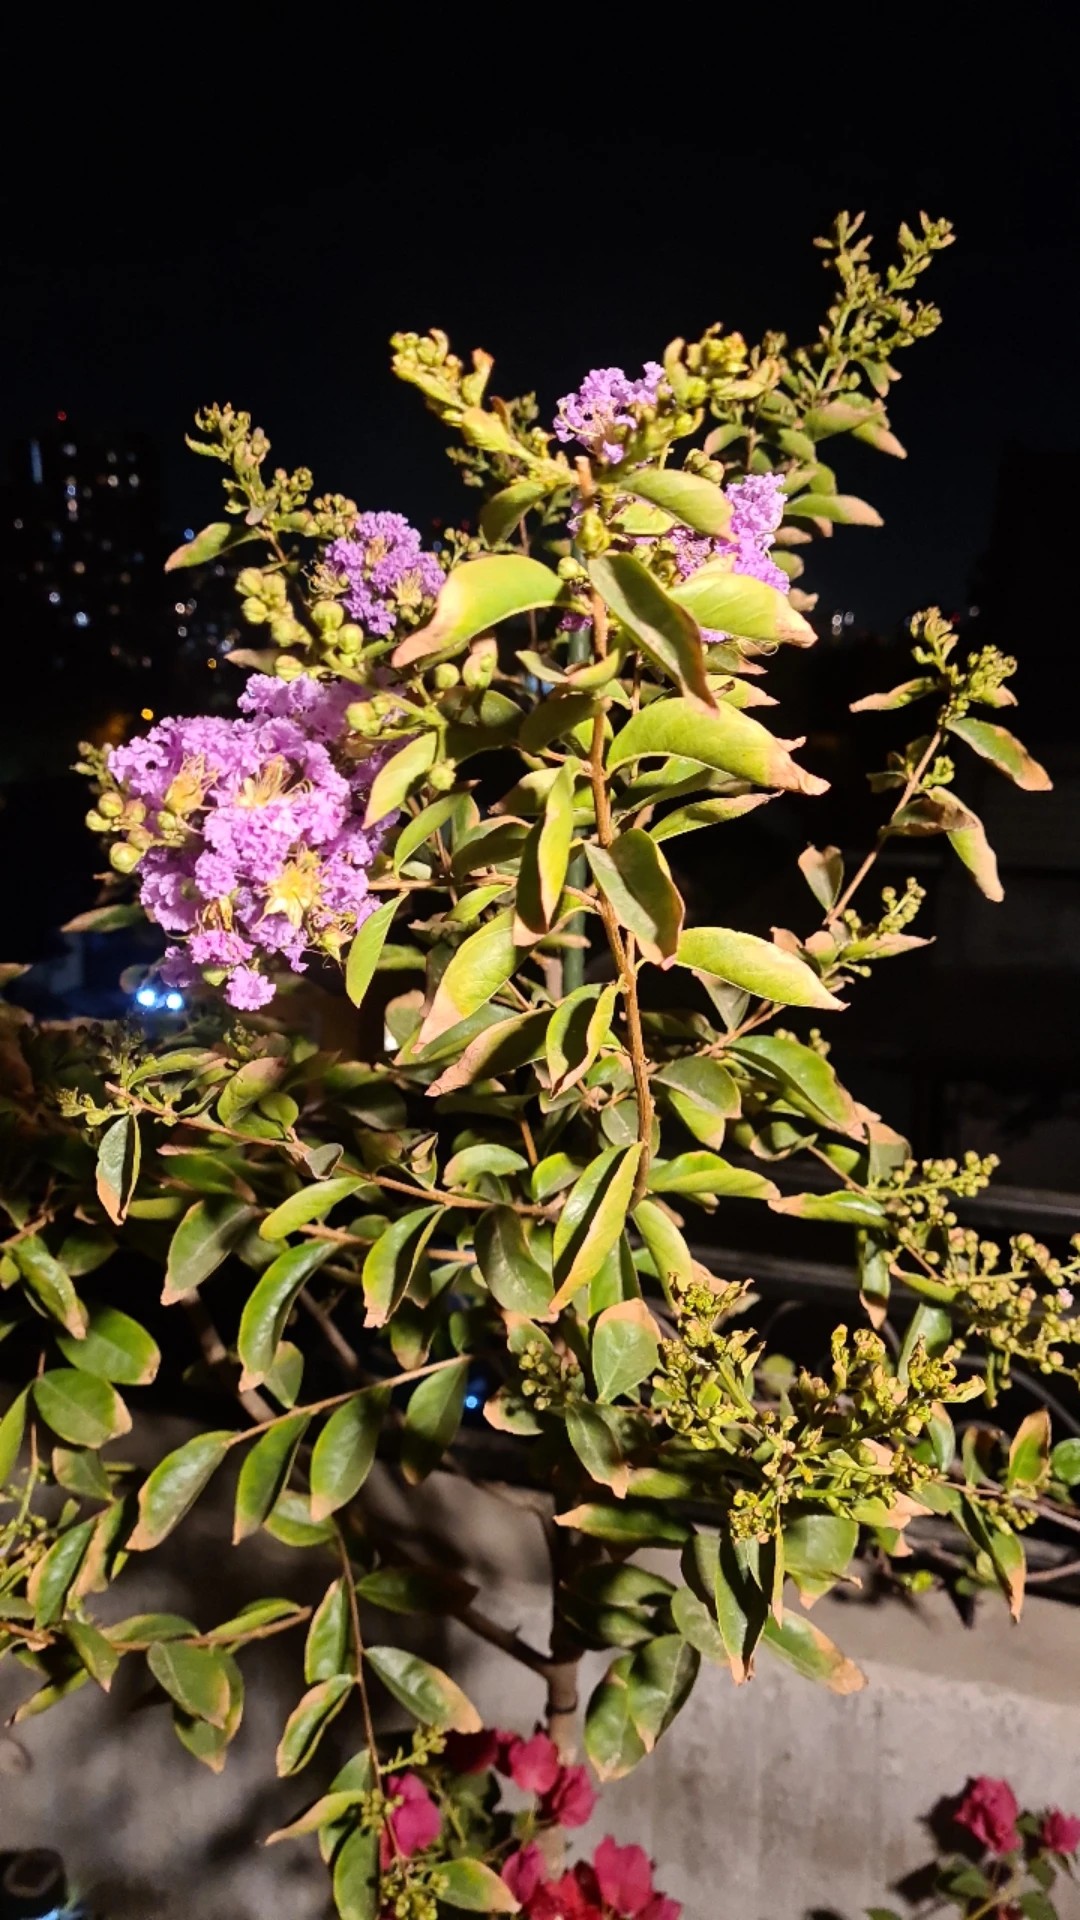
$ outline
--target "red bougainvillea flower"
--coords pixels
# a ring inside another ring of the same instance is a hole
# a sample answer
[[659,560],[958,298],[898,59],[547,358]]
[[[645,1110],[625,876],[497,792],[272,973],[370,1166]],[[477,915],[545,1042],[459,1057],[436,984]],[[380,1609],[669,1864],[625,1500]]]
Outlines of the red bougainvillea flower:
[[380,1861],[384,1870],[392,1863],[395,1852],[408,1857],[428,1846],[439,1836],[442,1816],[422,1782],[415,1774],[408,1773],[389,1779],[386,1784],[387,1793],[398,1803],[392,1808],[380,1838]]
[[641,1912],[640,1920],[681,1920],[682,1908],[680,1903],[658,1892]]
[[1072,1855],[1080,1845],[1080,1818],[1068,1815],[1057,1809],[1048,1809],[1044,1816],[1039,1835],[1040,1846],[1063,1855]]
[[983,1776],[972,1779],[954,1817],[957,1823],[968,1830],[991,1852],[1000,1855],[1019,1849],[1022,1841],[1016,1825],[1019,1807],[1015,1794],[1006,1781]]
[[502,1764],[516,1785],[524,1791],[543,1795],[551,1792],[560,1773],[559,1757],[554,1743],[548,1735],[538,1731],[529,1740],[513,1739],[507,1744]]
[[443,1757],[447,1765],[455,1772],[462,1775],[475,1775],[495,1768],[506,1743],[515,1737],[493,1729],[483,1729],[475,1733],[449,1733],[446,1737]]
[[527,1909],[528,1920],[605,1920],[603,1910],[593,1897],[594,1885],[592,1871],[580,1864],[574,1869],[563,1874],[557,1881],[541,1883],[528,1902]]
[[648,1856],[639,1845],[620,1847],[609,1835],[597,1847],[594,1857],[594,1868],[600,1892],[605,1904],[626,1920],[637,1920],[653,1897],[652,1866]]
[[544,1879],[545,1863],[541,1848],[535,1843],[531,1843],[509,1856],[501,1868],[501,1876],[522,1906],[527,1908]]
[[590,1782],[585,1766],[562,1766],[550,1791],[544,1797],[541,1807],[542,1817],[566,1828],[576,1828],[586,1824],[594,1811],[597,1796]]

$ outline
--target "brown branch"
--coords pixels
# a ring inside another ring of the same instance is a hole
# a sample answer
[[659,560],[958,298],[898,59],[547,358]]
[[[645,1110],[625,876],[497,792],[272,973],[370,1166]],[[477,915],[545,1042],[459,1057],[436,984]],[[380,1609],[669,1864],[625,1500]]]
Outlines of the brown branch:
[[198,1292],[191,1290],[179,1296],[179,1303],[183,1306],[196,1337],[205,1362],[231,1396],[235,1398],[253,1420],[264,1424],[273,1424],[272,1410],[269,1402],[257,1391],[240,1388],[237,1368],[228,1351]]
[[942,741],[942,730],[937,726],[915,770],[909,775],[900,797],[888,819],[879,831],[874,844],[826,917],[826,922],[839,918],[876,862],[891,833],[896,817],[911,800]]

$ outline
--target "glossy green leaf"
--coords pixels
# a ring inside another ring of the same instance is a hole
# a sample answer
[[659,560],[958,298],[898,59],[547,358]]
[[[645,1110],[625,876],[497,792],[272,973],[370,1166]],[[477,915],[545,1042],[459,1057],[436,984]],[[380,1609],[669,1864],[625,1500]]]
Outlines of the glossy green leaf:
[[443,1176],[446,1186],[455,1188],[467,1185],[486,1175],[508,1175],[527,1169],[529,1163],[524,1155],[516,1150],[494,1142],[468,1146],[452,1156],[445,1166]]
[[287,1070],[287,1062],[278,1055],[265,1055],[246,1061],[224,1084],[217,1101],[217,1115],[223,1126],[243,1131],[246,1125],[250,1127],[252,1112],[266,1096],[277,1089]]
[[311,1503],[312,1519],[318,1523],[352,1499],[367,1477],[373,1463],[379,1436],[389,1401],[389,1391],[382,1387],[372,1387],[360,1391],[330,1414],[315,1444],[310,1467]]
[[591,559],[588,564],[592,585],[656,667],[706,708],[715,708],[715,700],[709,685],[702,637],[696,620],[660,584],[632,553],[609,552]]
[[356,1828],[345,1837],[333,1857],[333,1895],[335,1912],[339,1920],[375,1920],[379,1910],[379,1833]]
[[1040,1408],[1025,1416],[1010,1444],[1006,1483],[1010,1488],[1016,1486],[1038,1489],[1043,1486],[1049,1476],[1051,1432],[1050,1418],[1046,1408]]
[[623,1231],[634,1186],[641,1149],[638,1143],[622,1151],[609,1148],[594,1158],[569,1193],[556,1222],[553,1241],[555,1294],[549,1310],[554,1314],[562,1310],[597,1273]]
[[741,1098],[737,1084],[726,1068],[716,1061],[704,1056],[690,1056],[666,1064],[655,1077],[655,1084],[664,1089],[669,1103],[688,1128],[702,1144],[718,1150],[723,1143],[727,1120],[739,1117],[741,1109]]
[[526,556],[495,555],[466,561],[452,571],[441,589],[431,622],[399,644],[391,661],[399,669],[439,654],[443,658],[461,651],[473,638],[488,631],[498,623],[526,611],[554,604],[561,590],[560,580],[549,568]]
[[718,927],[696,927],[682,933],[676,958],[678,963],[724,981],[744,991],[786,1005],[836,1009],[844,1004],[824,988],[815,971],[797,956],[755,935]]
[[461,816],[468,803],[468,797],[460,793],[444,794],[423,808],[419,813],[405,820],[395,840],[393,851],[393,864],[395,872],[399,872],[408,860],[428,843],[440,829]]
[[414,1043],[417,1049],[424,1047],[441,1034],[486,1005],[515,972],[520,955],[513,938],[513,913],[507,910],[496,915],[468,937],[455,952],[440,980],[431,1005]]
[[522,851],[516,890],[513,938],[523,948],[543,937],[555,921],[566,879],[574,830],[574,773],[572,763],[564,761],[548,791],[541,816],[529,832]]
[[360,1175],[346,1174],[320,1181],[295,1193],[272,1210],[260,1224],[259,1236],[268,1241],[281,1241],[305,1224],[323,1220],[337,1204],[351,1195],[365,1183]]
[[813,794],[825,792],[829,784],[795,765],[789,753],[759,721],[725,703],[708,713],[687,699],[672,697],[656,700],[633,716],[615,737],[606,757],[609,771],[651,755],[676,755],[759,785]]
[[366,1661],[395,1700],[424,1724],[443,1730],[474,1732],[481,1730],[482,1722],[475,1708],[456,1684],[441,1669],[400,1647],[377,1646],[366,1649]]
[[793,1039],[772,1035],[750,1035],[731,1044],[730,1053],[783,1091],[789,1102],[838,1131],[860,1139],[865,1136],[866,1122],[859,1114],[854,1100],[842,1085],[829,1061],[812,1048]]
[[783,1553],[785,1570],[793,1579],[802,1599],[811,1600],[826,1592],[846,1573],[858,1543],[858,1527],[855,1521],[844,1516],[823,1512],[800,1514],[783,1527]]
[[557,739],[576,737],[579,729],[585,734],[579,744],[588,745],[594,717],[603,710],[594,692],[560,688],[533,707],[524,718],[518,733],[519,744],[528,753],[537,754]]
[[634,1210],[633,1220],[652,1261],[665,1294],[669,1301],[673,1299],[676,1287],[690,1284],[695,1276],[695,1263],[682,1233],[664,1209],[651,1200],[643,1199]]
[[267,1597],[249,1603],[236,1614],[219,1623],[202,1637],[215,1645],[232,1646],[266,1637],[275,1624],[287,1619],[295,1624],[302,1620],[306,1611],[297,1601],[280,1598]]
[[491,497],[482,508],[479,516],[481,531],[488,547],[496,547],[507,541],[529,509],[543,499],[545,490],[540,482],[521,479],[502,489]]
[[372,1327],[384,1326],[404,1295],[421,1254],[437,1223],[442,1207],[430,1206],[411,1210],[394,1221],[377,1239],[367,1254],[362,1272],[362,1281],[366,1310],[365,1326]]
[[616,1427],[607,1410],[580,1399],[576,1399],[567,1405],[564,1414],[567,1437],[574,1452],[592,1480],[598,1484],[610,1487],[618,1499],[624,1498],[629,1484],[629,1467]]
[[996,724],[965,716],[947,723],[947,731],[961,739],[983,758],[989,761],[1019,787],[1029,791],[1047,791],[1053,786],[1046,771],[1008,730]]
[[728,1663],[724,1642],[712,1613],[707,1605],[688,1587],[681,1587],[672,1596],[671,1612],[674,1625],[682,1638],[704,1658],[717,1665],[727,1667]]
[[732,573],[723,560],[710,562],[672,588],[672,598],[689,611],[701,628],[728,633],[736,638],[769,643],[787,643],[802,647],[813,645],[816,638],[813,628],[791,605],[784,592],[746,575]]
[[301,1770],[310,1762],[327,1727],[343,1707],[355,1683],[351,1674],[337,1674],[319,1682],[307,1691],[289,1717],[278,1746],[275,1758],[277,1775],[289,1776]]
[[553,1094],[565,1091],[580,1081],[592,1065],[609,1034],[620,987],[617,982],[602,988],[586,985],[573,990],[563,998],[552,1014],[547,1025],[545,1048],[547,1065]]
[[272,1261],[260,1278],[244,1307],[237,1339],[237,1349],[243,1368],[240,1384],[242,1391],[261,1384],[272,1369],[290,1312],[303,1285],[333,1251],[333,1242],[310,1240],[287,1248]]
[[1070,1437],[1059,1442],[1053,1447],[1050,1458],[1052,1476],[1070,1488],[1080,1482],[1080,1437]]
[[365,919],[350,946],[346,963],[345,980],[347,993],[354,1005],[360,1005],[375,974],[388,937],[399,901],[392,897]]
[[284,1840],[301,1837],[337,1822],[356,1808],[370,1789],[356,1788],[330,1792],[321,1796],[306,1812],[288,1825],[269,1834],[263,1844],[269,1847]]
[[935,1358],[944,1353],[953,1340],[953,1324],[950,1314],[941,1306],[924,1300],[919,1303],[908,1325],[897,1361],[897,1378],[906,1383],[911,1359],[917,1345],[921,1343],[927,1354]]
[[340,1577],[330,1584],[312,1617],[305,1642],[304,1663],[304,1677],[309,1686],[348,1670],[351,1647],[351,1627],[349,1597],[344,1579]]
[[628,492],[657,506],[686,526],[698,532],[716,537],[729,535],[732,512],[731,504],[722,489],[714,482],[701,475],[669,468],[636,467],[627,477],[624,484]]
[[29,1389],[24,1389],[12,1402],[0,1420],[0,1498],[3,1489],[9,1482],[18,1461],[25,1431],[27,1402]]
[[601,1782],[623,1778],[645,1757],[646,1750],[631,1719],[629,1679],[633,1656],[625,1654],[615,1659],[589,1699],[585,1714],[584,1742],[586,1754]]
[[33,1392],[38,1412],[57,1435],[75,1447],[97,1448],[129,1432],[132,1424],[130,1414],[121,1397],[107,1381],[75,1369],[55,1369],[41,1375],[34,1381]]
[[689,1527],[658,1508],[627,1503],[616,1506],[587,1502],[555,1516],[555,1523],[618,1546],[682,1545],[688,1537]]
[[169,1249],[162,1302],[171,1304],[199,1286],[222,1265],[247,1231],[257,1210],[234,1197],[216,1195],[197,1202],[187,1210],[173,1234]]
[[649,828],[650,837],[659,842],[710,826],[726,823],[742,816],[768,803],[775,796],[767,792],[715,797],[693,803],[673,810]]
[[476,1858],[451,1859],[441,1867],[439,1879],[439,1899],[455,1909],[474,1911],[487,1915],[520,1912],[520,1905],[505,1880],[489,1866]]
[[476,1257],[484,1281],[498,1305],[511,1312],[522,1314],[531,1319],[543,1319],[548,1316],[553,1287],[551,1276],[530,1253],[521,1218],[515,1210],[507,1206],[494,1208],[480,1217],[475,1232]]
[[500,1077],[543,1055],[549,1015],[545,1008],[538,1011],[500,1019],[475,1036],[456,1060],[431,1083],[427,1090],[429,1097],[439,1097],[480,1080]]
[[653,1640],[633,1655],[628,1680],[630,1717],[646,1751],[650,1752],[685,1703],[694,1684],[701,1663],[697,1650],[687,1645],[680,1634],[670,1634]]
[[655,1371],[659,1352],[659,1335],[655,1321],[642,1300],[632,1300],[613,1305],[602,1312],[594,1323],[591,1350],[592,1367],[598,1395],[602,1401],[613,1401],[621,1395],[629,1394]]
[[157,1344],[139,1323],[120,1310],[99,1302],[89,1310],[87,1331],[82,1339],[77,1340],[66,1334],[57,1335],[57,1344],[73,1366],[107,1380],[129,1385],[147,1385],[155,1379],[161,1358]]
[[228,1714],[231,1692],[223,1655],[214,1649],[189,1645],[179,1641],[157,1642],[148,1650],[147,1663],[156,1680],[185,1713],[223,1729]]
[[237,1484],[234,1518],[233,1541],[237,1544],[258,1530],[275,1505],[287,1481],[301,1439],[308,1425],[308,1415],[296,1414],[282,1419],[246,1448]]
[[89,1546],[96,1524],[96,1517],[67,1528],[62,1532],[35,1566],[27,1584],[27,1597],[33,1607],[35,1624],[39,1627],[49,1627],[62,1617],[66,1598]]
[[774,1183],[754,1170],[735,1166],[718,1155],[706,1150],[683,1153],[670,1160],[654,1160],[649,1170],[649,1191],[656,1193],[710,1194],[718,1196],[773,1200],[779,1195]]
[[219,1430],[201,1433],[163,1458],[144,1482],[138,1497],[139,1520],[127,1543],[130,1551],[148,1551],[161,1543],[189,1511],[224,1458],[234,1437],[231,1432]]
[[65,1632],[84,1668],[104,1691],[108,1692],[119,1663],[119,1655],[106,1637],[89,1622],[70,1620],[65,1623]]
[[52,1254],[41,1237],[35,1233],[26,1235],[10,1248],[11,1256],[28,1288],[48,1314],[76,1339],[84,1338],[88,1321],[87,1311],[79,1299],[69,1275]]
[[124,1114],[110,1124],[102,1137],[98,1150],[96,1168],[96,1190],[105,1212],[114,1224],[122,1224],[134,1193],[140,1168],[141,1146],[138,1122],[133,1114]]
[[854,496],[820,492],[805,492],[788,499],[785,510],[786,517],[818,519],[840,524],[879,527],[884,524],[880,515],[870,504]]
[[357,1581],[357,1591],[365,1601],[386,1611],[401,1614],[453,1614],[475,1598],[479,1589],[451,1573],[443,1573],[423,1568],[383,1566]]
[[773,1211],[801,1218],[842,1223],[858,1227],[881,1227],[887,1218],[881,1203],[868,1195],[846,1190],[828,1194],[797,1194],[775,1199],[770,1202]]
[[463,1360],[444,1368],[417,1383],[410,1396],[406,1410],[401,1446],[401,1468],[407,1483],[417,1485],[436,1467],[457,1433],[462,1414],[468,1378],[468,1361]]
[[593,875],[622,925],[635,935],[644,958],[661,966],[671,964],[677,953],[684,915],[684,903],[672,879],[666,859],[648,833],[639,829],[630,829],[618,835],[607,849],[588,842],[586,853]]
[[856,1665],[842,1653],[824,1633],[804,1617],[787,1611],[781,1625],[773,1618],[768,1619],[763,1630],[762,1644],[784,1660],[803,1676],[823,1684],[836,1694],[845,1695],[861,1690],[866,1685],[866,1677]]
[[[375,776],[365,812],[364,825],[369,827],[396,813],[411,790],[424,776],[437,757],[439,744],[437,733],[430,728],[415,735],[393,753]],[[358,958],[353,981],[362,981],[363,958]],[[364,957],[377,936],[373,935],[360,954]]]

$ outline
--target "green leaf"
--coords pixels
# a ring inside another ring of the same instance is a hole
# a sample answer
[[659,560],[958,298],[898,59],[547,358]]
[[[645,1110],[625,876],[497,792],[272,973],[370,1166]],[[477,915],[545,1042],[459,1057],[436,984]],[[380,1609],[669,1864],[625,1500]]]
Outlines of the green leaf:
[[24,1389],[13,1401],[0,1420],[0,1491],[7,1485],[18,1461],[25,1430],[27,1401],[29,1389]]
[[333,1858],[333,1894],[335,1911],[339,1920],[375,1920],[379,1909],[379,1833],[357,1828],[346,1835]]
[[65,1632],[84,1668],[106,1693],[110,1690],[112,1680],[119,1664],[119,1655],[102,1633],[89,1622],[70,1620],[65,1624]]
[[536,1320],[548,1317],[553,1288],[551,1276],[529,1253],[521,1218],[511,1207],[497,1207],[481,1216],[475,1231],[476,1258],[485,1283],[498,1305],[511,1312]]
[[1071,1437],[1057,1443],[1054,1447],[1050,1457],[1051,1469],[1053,1477],[1069,1487],[1080,1483],[1080,1438]]
[[736,1167],[715,1153],[703,1150],[684,1153],[669,1160],[654,1160],[649,1170],[649,1191],[656,1193],[697,1193],[774,1201],[779,1191],[773,1182],[751,1169]]
[[86,1335],[78,1341],[67,1334],[57,1335],[57,1344],[73,1366],[103,1379],[130,1385],[147,1385],[155,1379],[160,1363],[160,1352],[155,1342],[139,1323],[118,1309],[99,1303],[90,1309]]
[[[729,1667],[736,1686],[748,1680],[753,1676],[755,1652],[769,1617],[772,1580],[766,1576],[774,1558],[774,1548],[765,1548],[766,1568],[762,1567],[763,1549],[757,1540],[736,1540],[725,1532],[710,1544],[711,1552],[706,1555],[712,1588],[711,1597]],[[695,1546],[702,1546],[700,1537]]]
[[546,795],[542,815],[529,832],[522,850],[516,890],[513,937],[519,946],[526,947],[545,935],[556,919],[568,869],[570,850],[574,834],[574,765],[567,760],[559,769]]
[[1010,1445],[1006,1483],[1009,1488],[1016,1486],[1038,1488],[1044,1485],[1049,1475],[1051,1431],[1049,1414],[1045,1408],[1040,1408],[1024,1417]]
[[389,1399],[389,1391],[381,1386],[360,1391],[330,1414],[315,1444],[310,1467],[311,1511],[313,1520],[318,1523],[351,1500],[368,1475],[374,1460],[378,1440]]
[[288,1825],[269,1834],[263,1844],[269,1847],[284,1840],[302,1837],[341,1820],[359,1804],[370,1789],[356,1788],[329,1792],[321,1796],[306,1812]]
[[729,571],[724,560],[712,561],[672,588],[672,598],[689,611],[701,628],[722,631],[736,638],[769,643],[787,643],[802,647],[813,645],[816,638],[813,628],[791,605],[785,594],[761,581]]
[[436,1467],[457,1433],[462,1414],[468,1377],[468,1361],[462,1360],[454,1365],[448,1366],[420,1381],[411,1393],[406,1411],[401,1448],[401,1466],[406,1482],[417,1485]]
[[656,1370],[659,1348],[659,1337],[655,1321],[642,1300],[632,1300],[613,1305],[601,1313],[594,1324],[591,1350],[592,1368],[598,1394],[602,1401],[613,1401],[621,1394],[629,1394]]
[[654,1202],[647,1199],[640,1201],[632,1217],[655,1268],[666,1297],[672,1300],[676,1286],[689,1284],[695,1278],[695,1264],[686,1241],[670,1215]]
[[826,1592],[845,1574],[858,1543],[858,1526],[854,1520],[830,1513],[805,1513],[790,1521],[783,1529],[783,1551],[785,1572],[791,1575],[802,1599],[811,1600]]
[[441,589],[431,621],[399,644],[392,657],[392,665],[399,669],[436,656],[447,658],[463,650],[470,640],[494,627],[499,622],[530,610],[551,605],[558,599],[562,583],[550,569],[525,555],[494,555],[464,562],[452,571]]
[[234,1437],[230,1431],[216,1430],[200,1434],[163,1458],[144,1482],[138,1497],[139,1520],[127,1543],[130,1551],[148,1551],[159,1545],[189,1511],[224,1458]]
[[730,532],[732,512],[731,504],[722,489],[704,476],[668,468],[634,468],[623,483],[626,491],[659,507],[686,526],[700,533],[716,536],[727,536]]
[[844,1004],[825,989],[814,970],[797,956],[757,936],[721,927],[698,927],[683,932],[678,945],[677,963],[725,981],[747,992],[787,1005],[837,1010]]
[[489,499],[482,508],[479,517],[481,531],[488,547],[497,547],[506,541],[529,509],[543,499],[545,490],[542,484],[536,481],[520,480],[504,488]]
[[986,897],[997,904],[1004,898],[995,855],[978,816],[949,789],[939,787],[926,790],[893,817],[890,830],[906,835],[919,836],[944,833]]
[[27,1596],[34,1609],[34,1622],[39,1627],[49,1627],[62,1617],[68,1592],[79,1570],[97,1523],[96,1516],[62,1532],[35,1567],[27,1584]]
[[296,1414],[282,1419],[261,1436],[246,1450],[237,1485],[234,1520],[233,1543],[238,1544],[259,1529],[274,1506],[287,1482],[299,1443],[307,1427],[309,1418],[306,1414]]
[[821,1683],[837,1694],[846,1695],[860,1690],[866,1685],[866,1677],[856,1665],[839,1650],[827,1636],[802,1616],[786,1611],[781,1625],[771,1618],[766,1621],[761,1642],[803,1676]]
[[591,1479],[601,1485],[609,1486],[619,1499],[625,1497],[629,1482],[629,1467],[614,1423],[607,1411],[584,1400],[575,1400],[567,1405],[564,1415],[568,1440]]
[[288,1776],[299,1772],[310,1762],[327,1727],[344,1705],[355,1683],[351,1675],[337,1674],[319,1682],[307,1691],[289,1717],[274,1757],[278,1776]]
[[561,1311],[597,1273],[623,1231],[634,1186],[641,1149],[638,1143],[621,1151],[611,1147],[594,1158],[569,1193],[555,1225],[553,1241],[555,1292],[548,1311],[553,1315]]
[[384,1326],[404,1295],[421,1254],[437,1223],[441,1208],[436,1205],[411,1210],[394,1221],[377,1239],[367,1254],[362,1272],[362,1281],[366,1310],[365,1326],[370,1327]]
[[302,1189],[275,1207],[260,1224],[259,1236],[266,1241],[280,1241],[305,1224],[323,1220],[336,1204],[348,1197],[364,1184],[362,1176],[349,1174],[331,1178]]
[[731,1045],[730,1053],[780,1089],[788,1100],[803,1112],[842,1133],[861,1139],[865,1136],[866,1122],[858,1113],[854,1100],[841,1084],[828,1060],[812,1048],[792,1039],[773,1035],[752,1035]]
[[1046,771],[1008,730],[996,724],[966,717],[947,722],[947,731],[961,739],[983,758],[989,761],[1019,787],[1029,791],[1046,791],[1052,787],[1052,781]]
[[814,794],[826,792],[828,783],[796,766],[788,752],[761,723],[726,703],[709,713],[685,699],[664,697],[643,708],[617,733],[606,758],[609,771],[644,757],[676,755],[762,786]]
[[199,1286],[220,1267],[245,1234],[257,1211],[251,1206],[227,1195],[215,1195],[197,1202],[187,1210],[174,1232],[169,1248],[162,1302],[170,1305]]
[[349,1663],[351,1628],[349,1597],[344,1579],[340,1576],[328,1588],[312,1617],[305,1643],[304,1676],[309,1685],[328,1679],[344,1671]]
[[828,1194],[806,1194],[790,1195],[770,1202],[772,1211],[805,1219],[837,1222],[859,1227],[873,1228],[883,1226],[887,1217],[881,1203],[868,1195],[846,1190]]
[[455,952],[440,980],[431,1006],[415,1039],[414,1047],[419,1050],[488,1003],[515,971],[520,955],[513,938],[513,913],[506,909],[495,916],[467,938]]
[[737,1084],[725,1067],[710,1058],[690,1056],[667,1064],[655,1077],[655,1084],[663,1089],[668,1103],[691,1133],[705,1146],[718,1150],[723,1144],[728,1120],[741,1114],[741,1098]]
[[122,1399],[107,1381],[75,1369],[55,1369],[40,1375],[34,1383],[33,1392],[38,1411],[53,1431],[72,1446],[96,1448],[130,1431],[132,1423],[130,1414]]
[[856,497],[832,493],[814,493],[806,492],[787,499],[784,517],[811,518],[842,524],[879,527],[884,524],[880,514],[868,503]]
[[156,1680],[185,1713],[219,1728],[224,1727],[230,1705],[231,1691],[223,1655],[211,1648],[193,1646],[176,1641],[152,1644],[147,1655],[147,1663]]
[[209,524],[189,541],[172,552],[164,563],[164,571],[204,565],[215,559],[229,547],[240,543],[254,536],[234,520]]
[[430,1614],[453,1614],[476,1597],[479,1589],[449,1573],[443,1574],[423,1569],[383,1566],[358,1580],[357,1590],[363,1599],[384,1610],[405,1615],[420,1612]]
[[49,1315],[77,1339],[84,1338],[88,1321],[87,1311],[79,1299],[69,1276],[38,1234],[29,1234],[14,1244],[9,1251],[21,1275],[32,1293]]
[[499,1019],[475,1036],[453,1064],[446,1068],[427,1088],[428,1097],[438,1097],[480,1080],[499,1077],[542,1055],[549,1014],[545,1008],[537,1011]]
[[293,1600],[269,1597],[248,1603],[238,1613],[219,1623],[202,1638],[216,1645],[227,1646],[265,1637],[268,1629],[278,1622],[288,1619],[295,1624],[304,1618],[306,1610]]
[[670,812],[649,829],[650,836],[658,842],[709,826],[725,823],[740,817],[766,804],[776,796],[766,793],[756,793],[717,797],[695,802]]
[[683,1639],[704,1658],[715,1664],[726,1667],[728,1663],[724,1642],[709,1607],[688,1587],[681,1587],[672,1596],[671,1611],[674,1624]]
[[123,929],[145,922],[146,916],[139,903],[122,903],[116,902],[86,911],[61,924],[60,931],[67,933],[95,932],[100,933]]
[[631,1719],[629,1679],[633,1656],[623,1654],[616,1658],[591,1696],[586,1709],[584,1733],[585,1751],[600,1782],[623,1778],[645,1757],[646,1750]]
[[486,1915],[520,1912],[520,1904],[499,1874],[478,1859],[458,1858],[445,1863],[439,1868],[438,1881],[439,1900],[455,1908],[478,1912]]
[[312,1240],[288,1248],[275,1258],[263,1273],[243,1309],[237,1341],[238,1353],[243,1366],[239,1388],[245,1390],[261,1384],[270,1372],[290,1313],[302,1286],[327,1258],[333,1249],[331,1242]]
[[555,1516],[555,1523],[622,1547],[653,1545],[682,1545],[689,1536],[689,1527],[653,1506],[624,1503],[617,1507],[597,1503],[587,1502]]
[[[437,733],[430,728],[412,737],[391,756],[380,769],[373,782],[364,817],[364,826],[369,827],[396,813],[411,790],[423,777],[437,757],[439,744]],[[354,976],[362,979],[362,965],[358,960]]]
[[696,1679],[700,1664],[698,1651],[687,1644],[679,1633],[659,1637],[637,1651],[633,1656],[628,1679],[630,1717],[646,1751],[650,1752],[685,1703]]
[[365,919],[351,944],[346,964],[345,980],[348,997],[356,1006],[360,1005],[375,973],[399,902],[392,897]]
[[441,828],[461,814],[468,803],[468,797],[460,793],[449,793],[430,803],[417,814],[404,822],[394,843],[393,860],[394,872],[399,872],[412,855],[423,847]]
[[447,1187],[461,1187],[474,1182],[484,1175],[507,1175],[527,1169],[529,1162],[520,1152],[497,1143],[492,1142],[467,1147],[452,1156],[445,1166],[443,1176]]
[[666,859],[647,831],[632,828],[617,836],[607,849],[589,842],[585,849],[593,875],[622,925],[634,933],[645,959],[662,966],[670,965],[676,957],[684,916],[684,903],[672,879]]
[[545,1048],[547,1065],[552,1084],[552,1095],[564,1092],[582,1079],[592,1065],[609,1033],[620,987],[617,982],[602,988],[587,985],[572,990],[557,1006],[547,1025]]
[[458,1686],[441,1669],[401,1648],[377,1646],[366,1649],[366,1660],[393,1698],[424,1724],[442,1730],[452,1730],[465,1733],[480,1731],[482,1724],[479,1714]]
[[897,1361],[897,1377],[903,1382],[907,1381],[910,1361],[917,1344],[921,1341],[927,1353],[935,1357],[942,1354],[952,1341],[953,1329],[951,1316],[943,1307],[921,1300],[908,1325]]
[[96,1165],[96,1188],[99,1200],[113,1224],[122,1224],[137,1183],[141,1158],[141,1146],[138,1122],[134,1115],[128,1113],[113,1121],[104,1133],[99,1146]]
[[287,1062],[279,1056],[261,1056],[245,1062],[225,1083],[217,1101],[217,1116],[225,1127],[242,1129],[249,1114],[266,1096],[277,1088],[287,1069]]
[[696,620],[674,599],[632,554],[611,552],[591,559],[587,565],[593,586],[637,642],[653,664],[685,692],[693,696],[707,708],[715,708],[715,700],[709,684],[702,637]]

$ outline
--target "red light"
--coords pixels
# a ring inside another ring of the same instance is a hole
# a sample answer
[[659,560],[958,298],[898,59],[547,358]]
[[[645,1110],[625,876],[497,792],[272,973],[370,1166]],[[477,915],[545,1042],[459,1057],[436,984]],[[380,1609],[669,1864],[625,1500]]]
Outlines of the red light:
[[67,412],[63,410],[58,410],[56,416],[57,421],[62,423],[67,421]]

